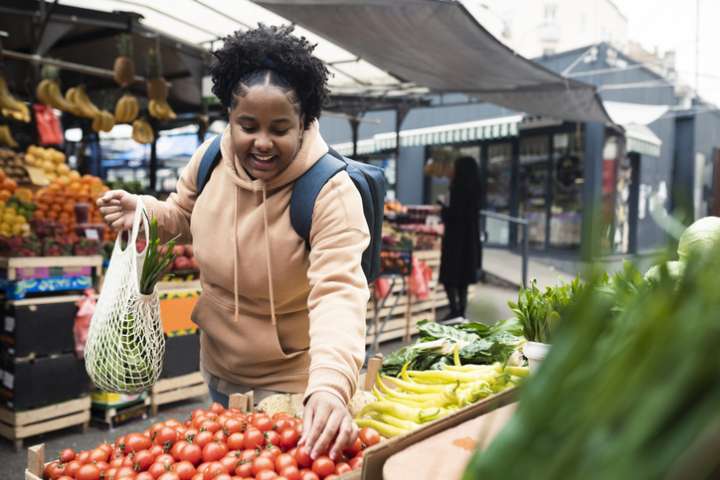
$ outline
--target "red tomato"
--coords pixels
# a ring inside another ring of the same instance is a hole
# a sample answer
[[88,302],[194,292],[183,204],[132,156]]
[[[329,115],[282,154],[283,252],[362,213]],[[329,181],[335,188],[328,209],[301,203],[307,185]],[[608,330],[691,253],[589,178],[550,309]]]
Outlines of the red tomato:
[[300,480],[301,476],[300,471],[296,466],[288,466],[279,471],[280,475],[283,476],[289,480]]
[[365,427],[360,429],[359,436],[360,440],[368,447],[375,445],[381,441],[381,437],[377,431],[369,427]]
[[135,478],[135,480],[154,480],[154,477],[148,472],[140,472]]
[[274,445],[268,444],[261,454],[265,454],[270,456],[273,460],[282,454],[282,450],[278,447]]
[[210,407],[209,410],[214,413],[219,415],[225,412],[225,408],[219,403],[217,402],[213,402]]
[[221,474],[227,473],[224,466],[218,462],[213,462],[208,464],[208,466],[203,473],[205,480],[210,480],[216,477]]
[[61,463],[66,463],[70,462],[75,459],[76,454],[74,450],[69,448],[62,450],[59,456],[59,459]]
[[305,470],[301,471],[300,478],[302,480],[320,480],[320,479],[317,474],[316,474],[310,470],[304,469]]
[[213,420],[207,420],[201,424],[200,429],[202,431],[207,431],[213,433],[217,432],[217,431],[221,430],[221,425],[217,422]]
[[119,468],[124,465],[123,464],[125,460],[125,457],[116,457],[118,458],[114,458],[110,463],[110,466],[114,468]]
[[59,476],[57,480],[75,480],[71,477],[66,475]]
[[280,446],[281,437],[279,433],[275,430],[271,430],[264,433],[265,439],[266,444],[272,444],[270,445]]
[[230,435],[234,433],[238,433],[244,431],[246,426],[245,422],[234,418],[228,418],[223,424],[224,430],[227,435]]
[[124,467],[119,468],[116,473],[116,478],[119,479],[125,477],[134,477],[136,472],[134,471],[132,467],[122,466]]
[[205,446],[213,440],[213,433],[206,431],[200,431],[193,440],[193,443],[203,448]]
[[45,476],[51,479],[55,480],[61,476],[65,475],[65,470],[66,466],[58,461],[53,461],[45,467]]
[[343,475],[344,474],[352,471],[352,469],[348,463],[343,462],[336,464],[335,470],[335,474],[339,475]]
[[237,475],[241,477],[250,477],[253,475],[252,468],[252,462],[241,462],[236,468],[234,473]]
[[172,418],[166,421],[165,422],[165,426],[175,429],[183,425],[183,424],[176,419]]
[[359,439],[361,438],[357,438],[354,443],[350,446],[343,449],[343,453],[344,453],[351,458],[357,455],[357,453],[358,453],[363,450],[363,442]]
[[154,441],[155,444],[163,447],[167,452],[173,444],[178,440],[178,434],[176,430],[168,426],[165,426],[157,432]]
[[259,430],[266,432],[272,430],[273,426],[273,422],[268,416],[263,414],[259,414],[252,420],[252,425]]
[[220,473],[222,474],[217,475],[214,480],[232,480],[232,477],[228,474],[224,473]]
[[160,463],[168,467],[175,463],[175,459],[171,455],[167,454],[162,454],[155,458],[155,463]]
[[204,475],[201,473],[196,473],[192,478],[192,480],[204,480]]
[[296,459],[292,456],[286,453],[285,453],[278,456],[275,460],[276,472],[280,472],[288,466],[293,466],[297,467],[297,463]]
[[210,465],[210,463],[206,462],[202,463],[197,467],[197,472],[202,473],[204,473]]
[[223,430],[219,430],[214,434],[213,439],[218,442],[225,443],[227,438],[227,436]]
[[114,480],[116,477],[116,475],[118,468],[113,467],[108,469],[100,474],[103,476],[103,479],[110,480]]
[[234,472],[240,461],[238,457],[227,455],[218,461],[225,467],[226,471],[230,472]]
[[64,474],[64,475],[72,477],[75,477],[76,474],[79,469],[82,465],[78,460],[73,460],[71,461],[65,465]]
[[279,446],[284,449],[288,449],[292,448],[296,446],[299,439],[299,433],[293,428],[287,428],[279,432],[280,436]]
[[179,478],[179,480],[191,480],[192,478],[197,472],[193,464],[188,461],[182,461],[175,464],[171,467],[171,471],[175,472]]
[[155,478],[159,477],[161,475],[166,472],[169,468],[170,467],[156,461],[149,467],[148,472]]
[[323,478],[335,472],[335,464],[329,457],[325,456],[320,456],[313,462],[312,467],[312,471],[316,474],[321,478]]
[[251,449],[262,448],[265,443],[265,439],[261,431],[255,428],[250,428],[245,432],[244,445],[245,449]]
[[181,449],[179,456],[179,460],[184,461],[188,461],[194,465],[198,465],[202,460],[202,449],[199,445],[191,444],[187,444]]
[[155,437],[160,430],[166,426],[164,422],[157,422],[152,425],[149,430],[151,440],[154,441]]
[[140,472],[146,471],[155,461],[155,458],[149,450],[141,450],[134,455],[133,462],[133,467],[135,471]]
[[324,478],[323,480],[335,480],[339,478],[340,477],[336,474],[331,474]]
[[256,458],[260,455],[259,454],[256,450],[252,449],[247,449],[242,452],[240,457],[241,461],[246,462],[251,462]]
[[190,444],[186,441],[184,440],[180,440],[173,444],[173,445],[169,452],[170,456],[171,454],[175,460],[178,461],[180,460],[180,453],[185,446],[189,445]]
[[252,466],[252,470],[253,474],[257,476],[259,472],[266,470],[270,470],[274,472],[275,468],[274,462],[269,458],[260,456],[253,460]]
[[[76,459],[82,464],[88,463],[90,458],[90,451],[82,451],[76,455]],[[112,454],[112,450],[111,448],[110,454]]]
[[75,478],[78,480],[99,480],[100,476],[100,470],[96,465],[92,464],[87,464],[80,467],[77,472]]
[[179,476],[176,473],[172,472],[165,472],[156,480],[179,480]]
[[255,476],[255,480],[270,480],[277,479],[277,473],[273,471],[269,470],[265,470],[260,472]]
[[350,460],[349,462],[349,466],[350,466],[352,470],[355,470],[362,467],[363,461],[363,457],[356,456],[356,457]]
[[122,459],[121,467],[128,467],[132,468],[134,464],[133,460],[134,456],[134,454],[132,454]]
[[159,445],[153,445],[149,450],[151,454],[155,457],[156,457],[164,453],[163,448]]
[[128,434],[125,439],[125,452],[136,452],[142,450],[151,448],[152,442],[149,437],[141,434],[135,433]]
[[313,462],[310,456],[310,451],[307,446],[302,446],[297,448],[295,454],[295,458],[297,462],[298,467],[302,469],[302,468],[306,468],[311,466]]
[[226,441],[227,446],[231,450],[240,450],[244,448],[244,434],[236,432],[229,435]]
[[227,454],[228,450],[227,446],[221,443],[217,442],[211,442],[206,445],[203,449],[202,456],[203,461],[208,462],[212,462],[217,461],[224,457]]
[[88,459],[86,463],[91,462],[108,461],[110,456],[106,449],[97,448],[89,452]]

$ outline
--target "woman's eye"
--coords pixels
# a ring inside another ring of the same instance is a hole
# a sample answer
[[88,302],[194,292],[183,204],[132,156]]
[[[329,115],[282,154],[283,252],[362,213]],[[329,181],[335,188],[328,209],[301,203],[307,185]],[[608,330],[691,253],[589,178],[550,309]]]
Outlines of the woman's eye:
[[282,136],[288,133],[289,129],[284,129],[280,130],[275,130],[274,129],[273,134],[278,136]]
[[249,126],[241,125],[241,129],[246,132],[248,133],[252,133],[256,131],[257,129],[257,127],[253,126]]

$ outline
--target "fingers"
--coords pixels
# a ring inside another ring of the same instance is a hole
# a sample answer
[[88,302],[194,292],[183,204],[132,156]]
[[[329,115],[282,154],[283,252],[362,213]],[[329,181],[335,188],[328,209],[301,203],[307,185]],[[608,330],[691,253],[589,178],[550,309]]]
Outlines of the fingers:
[[308,435],[311,429],[314,415],[314,405],[312,402],[308,402],[304,409],[303,416],[303,425],[302,434],[300,439],[298,443],[299,446],[305,445]]
[[111,214],[121,213],[123,209],[122,208],[119,204],[116,205],[104,206],[100,207],[100,213],[104,216],[108,217],[107,216]]
[[118,230],[126,230],[130,228],[126,226],[124,219],[125,218],[121,215],[120,217],[113,221],[112,222],[108,222],[113,229]]
[[350,415],[346,414],[343,417],[339,432],[329,456],[334,460],[338,459],[342,454],[342,450],[353,443],[356,439],[358,430]]
[[344,411],[335,408],[331,413],[327,422],[317,422],[321,433],[318,438],[311,448],[311,458],[315,459],[329,449],[332,441],[336,436],[344,419]]
[[315,446],[322,433],[332,411],[330,407],[327,403],[321,402],[315,407],[314,415],[310,427],[307,432],[305,439],[305,443],[311,450],[311,458],[316,451]]
[[123,213],[121,212],[115,212],[117,213],[103,214],[103,215],[106,222],[110,225],[111,225],[116,221],[123,218]]
[[112,190],[104,193],[96,202],[97,206],[102,206],[107,205],[112,203],[120,205],[122,198],[128,193],[122,190]]

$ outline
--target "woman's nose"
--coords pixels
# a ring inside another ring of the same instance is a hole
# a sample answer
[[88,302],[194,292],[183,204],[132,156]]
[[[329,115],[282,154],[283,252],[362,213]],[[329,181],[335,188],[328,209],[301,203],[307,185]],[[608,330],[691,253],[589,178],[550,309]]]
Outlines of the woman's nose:
[[254,146],[256,150],[263,152],[268,152],[272,150],[273,144],[270,138],[266,135],[260,135],[257,136],[254,142]]

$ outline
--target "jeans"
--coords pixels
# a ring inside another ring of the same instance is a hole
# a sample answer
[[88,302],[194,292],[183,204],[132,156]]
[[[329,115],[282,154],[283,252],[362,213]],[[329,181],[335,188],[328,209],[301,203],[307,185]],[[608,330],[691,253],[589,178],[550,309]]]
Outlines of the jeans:
[[229,402],[229,396],[219,391],[212,387],[213,386],[208,385],[209,393],[212,401],[221,404],[223,407],[228,408]]

